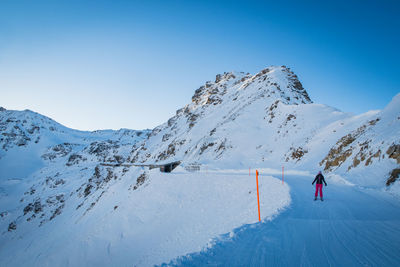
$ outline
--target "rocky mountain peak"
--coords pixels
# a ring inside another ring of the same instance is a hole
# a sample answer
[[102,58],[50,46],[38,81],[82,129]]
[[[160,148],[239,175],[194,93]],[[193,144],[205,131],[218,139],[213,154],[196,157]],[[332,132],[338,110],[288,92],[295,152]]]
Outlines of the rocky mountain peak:
[[[242,72],[227,72],[217,75],[214,82],[208,81],[195,91],[191,102],[177,111],[175,116],[171,118],[165,123],[155,128],[150,135],[148,140],[133,149],[131,158],[133,162],[157,162],[169,160],[180,160],[188,158],[199,160],[204,157],[205,151],[214,151],[210,157],[221,158],[225,150],[229,150],[234,142],[230,133],[229,138],[225,137],[223,133],[241,131],[231,125],[256,125],[260,118],[270,123],[283,119],[286,126],[296,116],[292,114],[283,114],[284,106],[289,106],[312,103],[307,93],[302,86],[297,76],[288,68],[284,66],[273,66],[262,70],[254,75]],[[253,114],[249,119],[248,114]],[[269,125],[270,129],[274,128]]]
[[275,95],[275,99],[276,98],[287,104],[307,104],[312,103],[311,99],[306,91],[303,87],[296,74],[287,67],[283,65],[284,66],[272,66],[262,70],[258,73],[243,82],[242,89],[246,88],[252,85],[257,85],[259,90],[263,90],[267,93],[266,97],[271,97],[271,95]]
[[274,101],[279,100],[287,104],[306,104],[312,102],[307,92],[303,87],[296,74],[285,66],[273,66],[264,69],[254,75],[242,72],[226,72],[222,74],[217,74],[214,82],[208,81],[196,90],[192,98],[192,103],[187,107],[192,110],[205,105],[217,105],[229,99],[236,100],[242,95],[247,98],[250,95],[257,98],[261,97],[265,98],[269,98]]
[[[215,82],[213,83],[217,84],[217,83],[229,81],[231,79],[236,79],[238,77],[244,77],[242,76],[246,75],[244,72],[225,72],[222,74],[217,74],[216,77]],[[247,75],[249,75],[250,75],[248,72]]]

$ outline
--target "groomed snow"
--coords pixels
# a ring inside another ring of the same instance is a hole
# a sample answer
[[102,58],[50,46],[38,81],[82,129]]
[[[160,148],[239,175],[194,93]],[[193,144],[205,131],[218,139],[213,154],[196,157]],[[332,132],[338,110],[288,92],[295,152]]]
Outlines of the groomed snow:
[[241,227],[235,231],[235,236],[227,242],[222,240],[206,251],[191,254],[166,262],[173,266],[399,266],[400,260],[400,203],[389,195],[377,190],[367,190],[354,186],[341,185],[327,181],[328,186],[323,188],[325,201],[313,201],[315,188],[311,183],[313,178],[294,175],[286,177],[290,188],[292,203],[288,208],[273,220],[265,223]]

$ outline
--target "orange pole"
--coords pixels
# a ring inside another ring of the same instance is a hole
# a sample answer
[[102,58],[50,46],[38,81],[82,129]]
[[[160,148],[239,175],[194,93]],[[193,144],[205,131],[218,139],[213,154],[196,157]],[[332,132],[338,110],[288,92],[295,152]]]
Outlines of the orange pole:
[[261,221],[260,214],[260,208],[259,193],[258,178],[258,170],[256,170],[256,174],[257,190],[257,194],[258,210],[258,215],[259,221]]
[[250,166],[249,168],[249,177],[250,175]]
[[284,166],[282,166],[282,184],[284,184]]

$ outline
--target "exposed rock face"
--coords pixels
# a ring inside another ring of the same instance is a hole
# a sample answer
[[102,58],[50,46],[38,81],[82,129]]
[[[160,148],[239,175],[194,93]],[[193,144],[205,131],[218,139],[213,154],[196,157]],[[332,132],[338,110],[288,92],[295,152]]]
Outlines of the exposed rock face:
[[398,144],[393,144],[387,149],[386,154],[391,158],[396,160],[399,165],[400,163],[400,145]]
[[148,174],[145,172],[143,172],[143,173],[139,175],[139,176],[136,180],[136,184],[133,185],[129,188],[132,190],[136,190],[142,185],[143,185],[148,178]]
[[8,227],[8,230],[9,232],[17,229],[17,226],[15,221],[14,221],[10,223]]
[[350,169],[357,166],[363,161],[368,158],[364,165],[368,166],[371,162],[373,157],[380,157],[380,150],[374,153],[372,151],[368,151],[368,141],[361,143],[353,144],[357,139],[365,133],[368,128],[374,126],[379,119],[378,119],[367,122],[369,123],[363,125],[356,130],[350,133],[338,140],[335,146],[330,150],[328,154],[320,163],[321,166],[325,165],[324,168],[325,171],[330,171],[337,167],[341,166],[352,154],[356,154],[353,160],[353,164],[348,167]]
[[67,161],[66,166],[70,166],[78,164],[82,161],[86,161],[88,159],[83,156],[79,154],[75,154],[75,153],[71,155],[70,156],[68,159],[68,163]]
[[397,168],[392,170],[388,179],[386,183],[387,186],[390,186],[392,184],[399,178],[400,174],[400,168]]
[[46,153],[42,155],[42,158],[46,160],[53,160],[59,157],[64,157],[69,154],[72,150],[74,145],[72,144],[66,143],[62,143],[64,144],[59,144],[50,148],[47,153]]
[[308,153],[309,152],[301,147],[296,148],[292,147],[290,150],[290,156],[286,158],[287,163],[290,160],[300,161],[306,153]]
[[282,66],[285,67],[283,71],[288,73],[288,78],[290,82],[290,86],[287,88],[290,88],[304,97],[305,100],[304,103],[312,103],[312,102],[308,94],[304,88],[303,87],[296,74],[293,73],[290,69],[291,68],[287,68],[284,66]]

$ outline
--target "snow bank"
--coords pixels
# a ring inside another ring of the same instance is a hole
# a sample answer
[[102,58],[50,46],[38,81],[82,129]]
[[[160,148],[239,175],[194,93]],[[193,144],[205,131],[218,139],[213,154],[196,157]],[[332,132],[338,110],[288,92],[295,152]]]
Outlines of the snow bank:
[[[216,170],[212,170],[214,169],[207,170],[207,173],[217,173],[221,174],[222,173],[226,174],[239,175],[237,174],[244,175],[249,175],[249,170],[251,174],[255,174],[255,169],[232,169]],[[313,177],[313,175],[308,171],[299,170],[291,169],[284,169],[284,175],[293,175],[304,176]],[[279,176],[279,178],[282,174],[282,170],[280,169],[268,168],[258,168],[259,173],[265,175],[272,175]]]
[[326,179],[327,183],[332,183],[340,185],[343,185],[354,186],[354,184],[350,182],[341,176],[337,174],[331,173],[326,175]]
[[[226,234],[243,225],[258,222],[257,195],[255,175],[212,173],[189,173],[181,170],[176,173],[161,173],[157,170],[151,170],[145,184],[134,191],[127,190],[126,184],[133,181],[129,177],[109,188],[102,198],[86,216],[78,217],[74,208],[64,212],[57,220],[26,232],[24,239],[10,238],[7,246],[2,246],[0,265],[9,266],[27,265],[28,261],[30,266],[127,266],[150,266],[169,261],[173,258],[202,250],[211,246],[219,236]],[[270,219],[290,203],[289,186],[270,176],[259,176],[261,216],[264,221]]]
[[[123,261],[145,266],[169,261],[176,257],[201,250],[210,245],[213,239],[222,234],[228,233],[241,225],[254,223],[258,222],[256,180],[254,175],[230,175],[215,173],[211,174],[201,173],[188,173],[182,172],[174,174],[159,173],[157,170],[150,173],[150,181],[148,185],[140,190],[130,198],[129,202],[122,204],[118,211],[119,220],[135,221],[136,223],[123,230],[132,241],[140,240],[140,244],[132,244],[130,255],[131,261]],[[261,215],[264,220],[269,219],[290,203],[289,186],[270,176],[260,176],[259,180]],[[100,225],[96,232],[107,232],[114,231],[116,236],[122,235],[120,229],[113,227],[114,223]],[[121,254],[118,245],[111,249],[112,258],[127,257]]]

